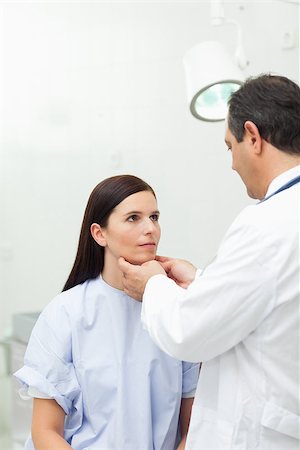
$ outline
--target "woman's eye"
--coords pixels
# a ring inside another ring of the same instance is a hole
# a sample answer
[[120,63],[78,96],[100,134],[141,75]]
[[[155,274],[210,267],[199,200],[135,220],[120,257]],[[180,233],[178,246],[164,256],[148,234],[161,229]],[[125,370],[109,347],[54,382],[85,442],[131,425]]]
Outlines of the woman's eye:
[[127,220],[131,222],[136,221],[138,218],[138,216],[136,215],[131,215]]
[[154,214],[150,216],[151,220],[156,221],[160,220],[159,219],[159,215],[158,214]]

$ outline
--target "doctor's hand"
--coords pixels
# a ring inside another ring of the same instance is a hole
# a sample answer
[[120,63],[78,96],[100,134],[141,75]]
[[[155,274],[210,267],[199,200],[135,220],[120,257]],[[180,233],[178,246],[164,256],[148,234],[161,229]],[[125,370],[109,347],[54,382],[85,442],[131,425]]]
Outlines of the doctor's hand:
[[123,274],[123,280],[124,292],[131,297],[137,300],[142,301],[143,295],[147,281],[153,276],[159,274],[166,275],[165,271],[158,261],[154,261],[156,260],[149,261],[141,265],[133,265],[128,262],[121,256],[118,261],[119,267]]
[[195,278],[197,268],[189,262],[184,260],[178,259],[159,256],[156,256],[156,260],[161,264],[167,274],[167,276],[176,282],[176,284],[183,288],[187,288]]

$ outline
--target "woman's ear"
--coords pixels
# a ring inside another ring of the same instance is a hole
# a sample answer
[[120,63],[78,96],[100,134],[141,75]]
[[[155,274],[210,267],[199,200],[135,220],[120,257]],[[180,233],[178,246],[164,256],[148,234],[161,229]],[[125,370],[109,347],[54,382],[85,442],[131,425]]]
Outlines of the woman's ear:
[[104,234],[104,230],[99,224],[95,223],[93,223],[90,228],[91,234],[94,239],[100,246],[104,247],[107,245],[106,240]]
[[253,148],[256,154],[257,154],[261,153],[262,145],[262,139],[259,131],[256,125],[251,121],[246,121],[244,124],[245,133],[245,137]]

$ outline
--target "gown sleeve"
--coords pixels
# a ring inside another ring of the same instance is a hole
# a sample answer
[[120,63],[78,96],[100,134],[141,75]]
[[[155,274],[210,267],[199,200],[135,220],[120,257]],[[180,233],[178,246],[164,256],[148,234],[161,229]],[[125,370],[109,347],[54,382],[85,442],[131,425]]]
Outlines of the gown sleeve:
[[65,306],[59,295],[46,307],[39,317],[33,329],[24,358],[24,366],[14,374],[22,384],[20,395],[29,394],[33,391],[43,393],[45,398],[55,399],[57,403],[61,406],[67,415],[71,414],[73,408],[78,409],[81,395],[80,387],[78,383],[74,366],[72,360],[72,336],[69,316]]
[[182,364],[182,398],[191,398],[195,396],[196,389],[198,381],[199,376],[200,364],[196,363],[191,363],[183,361]]

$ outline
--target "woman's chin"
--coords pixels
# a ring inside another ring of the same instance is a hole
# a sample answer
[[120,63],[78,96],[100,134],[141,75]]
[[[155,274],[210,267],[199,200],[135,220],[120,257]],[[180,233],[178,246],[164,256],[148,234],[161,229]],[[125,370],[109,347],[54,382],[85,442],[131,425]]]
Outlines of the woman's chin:
[[155,259],[155,255],[149,256],[150,255],[142,257],[137,258],[133,257],[127,258],[125,257],[126,260],[130,263],[134,265],[142,265],[142,264]]

